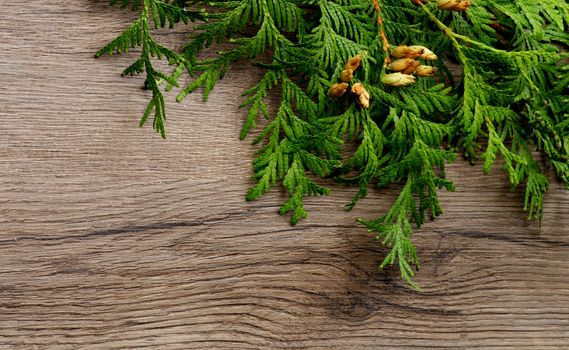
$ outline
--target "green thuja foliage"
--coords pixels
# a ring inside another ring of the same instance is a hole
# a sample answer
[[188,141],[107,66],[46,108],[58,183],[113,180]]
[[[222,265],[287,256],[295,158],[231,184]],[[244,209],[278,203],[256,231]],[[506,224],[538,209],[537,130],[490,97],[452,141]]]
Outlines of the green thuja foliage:
[[[525,191],[524,208],[531,219],[542,219],[543,195],[548,189],[547,167],[552,169],[569,188],[569,33],[569,5],[563,0],[440,0],[431,2],[416,0],[256,0],[212,1],[122,0],[121,8],[130,7],[141,15],[118,37],[98,51],[97,55],[123,53],[137,46],[139,57],[123,74],[146,74],[144,85],[153,95],[140,121],[141,127],[153,112],[153,128],[165,138],[165,106],[163,92],[179,87],[177,101],[200,89],[205,100],[233,63],[247,61],[265,72],[256,84],[243,91],[244,122],[239,138],[246,139],[262,117],[265,125],[252,142],[259,148],[253,163],[254,184],[245,197],[253,201],[279,184],[289,196],[279,210],[294,224],[307,216],[302,199],[307,195],[325,195],[330,190],[318,184],[318,178],[331,177],[338,183],[357,187],[347,209],[352,209],[371,187],[399,186],[400,192],[388,212],[371,219],[359,220],[388,250],[380,266],[398,265],[402,278],[416,288],[412,278],[420,263],[412,239],[413,227],[420,227],[426,220],[443,214],[437,190],[454,190],[453,182],[445,178],[445,165],[462,152],[473,164],[481,163],[483,171],[488,173],[500,156],[511,185]],[[161,45],[152,37],[152,28],[171,27],[181,22],[188,25],[188,38],[179,53]],[[153,64],[162,58],[172,67],[171,72],[161,72]],[[206,58],[200,54],[212,47],[217,51]]]
[[[165,138],[165,129],[166,109],[164,97],[158,85],[165,81],[170,86],[178,86],[178,79],[183,69],[191,72],[191,63],[182,55],[177,53],[155,41],[151,33],[151,20],[154,28],[165,27],[167,23],[171,29],[176,23],[181,22],[186,24],[190,21],[205,20],[206,16],[204,12],[188,11],[184,10],[184,1],[150,0],[132,0],[121,0],[121,9],[131,6],[133,10],[140,10],[140,16],[122,33],[97,52],[96,58],[105,54],[126,53],[132,48],[141,47],[140,57],[123,71],[123,75],[132,75],[146,72],[146,78],[143,85],[152,92],[152,97],[140,121],[140,126],[144,125],[150,114],[154,112],[153,128]],[[167,60],[168,64],[178,66],[172,74],[167,74],[155,69],[152,63],[152,58],[163,59]],[[111,4],[116,4],[118,0],[111,0]]]

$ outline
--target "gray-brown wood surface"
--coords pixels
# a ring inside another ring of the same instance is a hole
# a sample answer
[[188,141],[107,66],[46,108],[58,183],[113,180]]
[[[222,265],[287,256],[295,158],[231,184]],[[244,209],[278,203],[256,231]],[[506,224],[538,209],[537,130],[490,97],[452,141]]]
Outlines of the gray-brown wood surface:
[[[237,139],[244,116],[237,106],[242,100],[241,94],[261,73],[246,65],[234,65],[205,104],[197,93],[177,105],[169,95],[166,142],[148,128],[137,127],[149,93],[141,89],[143,77],[121,78],[120,71],[136,58],[136,51],[122,57],[93,59],[94,52],[129,24],[134,15],[111,7],[104,1],[35,0],[24,2],[0,1],[0,349],[328,349],[453,348],[569,349],[569,194],[553,176],[546,197],[542,230],[522,212],[523,194],[509,190],[506,177],[499,168],[482,176],[480,163],[473,168],[460,159],[448,168],[448,177],[456,182],[457,192],[441,194],[445,215],[416,231],[414,238],[423,264],[415,279],[424,291],[416,293],[400,281],[396,270],[378,271],[377,266],[385,251],[354,219],[361,217],[370,218],[385,212],[397,194],[397,187],[373,192],[350,213],[343,208],[356,189],[334,186],[331,196],[306,200],[309,217],[294,228],[276,213],[284,195],[277,189],[259,201],[245,203],[244,194],[252,183],[250,163],[256,148]],[[185,32],[180,28],[173,34],[161,33],[160,41],[179,44]]]

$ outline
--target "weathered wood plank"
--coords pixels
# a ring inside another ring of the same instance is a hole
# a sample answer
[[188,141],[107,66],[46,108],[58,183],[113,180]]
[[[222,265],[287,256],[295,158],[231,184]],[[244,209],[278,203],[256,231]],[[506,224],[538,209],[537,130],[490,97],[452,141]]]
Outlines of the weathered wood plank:
[[[329,197],[308,199],[309,218],[294,228],[276,214],[281,196],[277,191],[254,203],[244,202],[254,148],[236,139],[244,116],[238,109],[241,93],[260,73],[245,66],[234,67],[205,104],[196,95],[177,105],[170,98],[167,142],[136,124],[149,93],[140,89],[142,79],[118,76],[133,56],[93,59],[93,52],[128,24],[130,14],[117,11],[101,1],[36,0],[25,5],[4,1],[0,15],[0,75],[3,83],[0,102],[0,348],[13,349],[53,348],[258,349],[499,348],[566,348],[569,344],[569,195],[555,179],[547,196],[542,235],[535,223],[528,223],[521,209],[521,194],[509,191],[505,177],[497,171],[488,176],[460,161],[450,166],[447,175],[457,183],[457,192],[442,194],[445,215],[417,232],[415,238],[424,266],[416,278],[425,291],[416,293],[401,283],[395,271],[378,271],[376,266],[384,252],[354,219],[373,216],[387,209],[396,194],[396,189],[373,192],[350,214],[342,209],[355,190],[337,187]],[[175,42],[183,32],[161,36],[162,40]]]

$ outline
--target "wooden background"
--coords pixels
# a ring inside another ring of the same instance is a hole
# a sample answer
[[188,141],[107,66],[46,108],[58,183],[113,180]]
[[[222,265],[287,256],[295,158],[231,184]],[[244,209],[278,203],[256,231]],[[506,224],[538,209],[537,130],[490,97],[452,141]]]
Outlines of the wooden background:
[[[109,7],[105,1],[32,0],[25,3],[0,0],[0,349],[305,349],[458,348],[569,349],[569,194],[554,177],[546,201],[542,235],[521,209],[522,194],[508,189],[507,180],[498,168],[489,176],[461,161],[449,167],[448,176],[458,184],[456,193],[441,193],[445,215],[416,232],[415,239],[423,265],[416,278],[424,292],[415,292],[401,282],[395,270],[377,271],[377,264],[385,252],[354,219],[374,217],[388,208],[398,189],[373,192],[350,214],[342,209],[355,190],[335,187],[330,197],[307,199],[309,218],[293,228],[276,212],[283,195],[276,190],[258,202],[246,203],[243,196],[251,182],[250,162],[255,148],[237,138],[244,115],[237,107],[241,94],[260,74],[245,65],[233,66],[226,79],[220,82],[208,103],[201,103],[197,94],[176,105],[170,95],[167,142],[137,124],[148,97],[140,78],[121,78],[119,74],[137,54],[94,60],[93,53],[130,23],[133,14]],[[160,35],[162,42],[178,43],[184,32]]]

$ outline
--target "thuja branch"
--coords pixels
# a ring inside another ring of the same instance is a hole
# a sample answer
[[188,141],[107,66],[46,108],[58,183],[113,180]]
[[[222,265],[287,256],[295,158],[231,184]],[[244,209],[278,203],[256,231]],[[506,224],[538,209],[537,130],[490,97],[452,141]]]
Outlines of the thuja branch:
[[[151,34],[150,20],[151,14],[155,28],[164,27],[168,22],[171,29],[177,23],[181,21],[185,23],[189,21],[202,20],[206,18],[205,12],[184,10],[183,4],[176,2],[171,5],[168,1],[152,0],[144,0],[140,15],[136,21],[120,35],[98,51],[95,56],[99,57],[105,54],[111,55],[115,52],[119,54],[128,52],[130,48],[141,47],[141,53],[139,58],[123,71],[122,75],[132,75],[146,73],[146,77],[144,81],[144,86],[153,93],[140,121],[140,126],[144,125],[150,115],[154,112],[153,127],[164,139],[166,135],[165,124],[166,116],[166,108],[164,96],[160,89],[160,85],[166,81],[168,91],[173,86],[178,87],[178,79],[183,69],[191,70],[191,64],[185,57],[158,43]],[[156,69],[152,63],[152,58],[165,59],[169,65],[177,66],[172,74],[166,74]],[[135,1],[132,6],[136,9],[139,5],[139,1]],[[123,6],[127,6],[129,2],[123,0]]]
[[[444,166],[455,159],[454,149],[461,149],[472,162],[481,156],[485,173],[491,169],[497,157],[501,156],[511,187],[524,186],[524,205],[530,219],[541,219],[544,193],[548,188],[548,180],[539,162],[533,158],[536,148],[546,156],[548,163],[569,188],[569,66],[563,60],[568,56],[558,51],[569,48],[569,7],[564,0],[547,0],[547,6],[528,0],[517,0],[506,6],[496,1],[441,0],[427,4],[420,0],[316,1],[294,0],[212,0],[207,3],[212,12],[187,10],[183,0],[121,0],[121,4],[140,12],[138,18],[120,35],[96,54],[124,53],[133,47],[140,47],[139,57],[122,74],[145,74],[144,86],[153,93],[141,120],[141,126],[152,113],[154,129],[165,137],[165,106],[163,92],[178,86],[178,82],[185,72],[191,81],[178,94],[178,101],[201,89],[204,100],[234,62],[249,61],[264,69],[263,77],[245,92],[242,107],[246,115],[240,138],[247,138],[261,115],[268,121],[253,142],[259,149],[253,164],[254,183],[245,197],[254,201],[276,186],[282,187],[288,196],[278,212],[289,215],[292,225],[308,216],[302,200],[307,195],[324,195],[330,191],[317,183],[319,177],[333,176],[338,183],[357,185],[358,189],[348,209],[365,196],[370,186],[401,185],[401,191],[389,210],[372,220],[360,220],[388,250],[379,267],[397,266],[404,281],[417,288],[411,278],[420,264],[412,239],[412,229],[442,214],[437,190],[454,190],[454,184],[445,177]],[[152,35],[151,22],[156,28],[197,21],[180,54],[159,44]],[[463,67],[459,84],[452,83],[445,63],[454,58]],[[199,53],[209,46],[225,45],[207,59],[199,60]],[[156,69],[155,59],[166,59],[173,69],[168,74]],[[277,110],[272,113],[267,97],[278,89]]]
[[[493,164],[498,152],[503,156],[506,170],[509,176],[510,184],[514,187],[526,182],[526,203],[523,207],[529,211],[529,218],[541,218],[543,193],[548,190],[547,179],[541,175],[539,164],[533,159],[531,151],[532,146],[548,150],[549,162],[562,178],[566,178],[567,167],[558,165],[565,159],[569,150],[561,148],[560,138],[556,136],[555,120],[557,116],[552,114],[553,119],[544,119],[543,114],[555,113],[547,108],[548,101],[553,99],[547,92],[554,86],[555,81],[551,80],[550,72],[557,69],[556,64],[561,58],[556,48],[544,45],[540,49],[509,51],[495,48],[490,45],[454,32],[431,12],[424,4],[420,3],[422,9],[450,41],[463,68],[463,94],[453,122],[461,138],[458,144],[464,147],[466,155],[473,161],[477,156],[477,139],[482,137],[486,139],[487,148],[482,154],[485,159],[483,170],[487,173]],[[481,55],[499,60],[499,66],[485,68],[491,72],[498,68],[494,75],[484,75],[478,66]],[[507,139],[513,144],[510,148],[506,146]],[[494,86],[502,87],[503,92],[499,92]],[[565,123],[561,120],[557,120],[558,126]],[[521,119],[526,119],[526,124],[519,123]],[[545,133],[539,129],[548,129]],[[537,119],[540,125],[534,124]],[[533,203],[529,208],[528,201]]]

